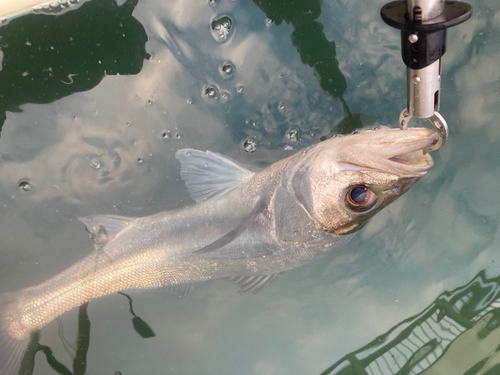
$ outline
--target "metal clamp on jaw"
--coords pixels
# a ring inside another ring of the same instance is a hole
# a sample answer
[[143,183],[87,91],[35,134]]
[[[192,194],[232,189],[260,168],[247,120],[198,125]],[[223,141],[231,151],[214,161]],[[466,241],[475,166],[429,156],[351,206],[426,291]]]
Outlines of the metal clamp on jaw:
[[448,129],[445,119],[438,113],[440,102],[441,58],[446,50],[446,28],[460,24],[472,16],[472,8],[469,4],[455,1],[435,0],[402,0],[386,4],[381,11],[382,19],[389,25],[401,30],[402,58],[407,67],[407,107],[400,113],[400,129],[407,129],[409,120],[413,117],[429,119],[437,129],[440,135],[440,141],[431,150],[441,147],[447,139]]

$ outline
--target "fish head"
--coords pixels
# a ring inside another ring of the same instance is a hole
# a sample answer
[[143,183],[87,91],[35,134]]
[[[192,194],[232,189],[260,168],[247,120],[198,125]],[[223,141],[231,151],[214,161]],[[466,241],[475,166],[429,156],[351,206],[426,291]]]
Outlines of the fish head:
[[438,131],[425,128],[410,128],[406,130],[383,128],[376,130],[365,130],[355,134],[334,137],[310,148],[296,159],[289,177],[289,185],[297,199],[316,221],[322,229],[335,234],[345,234],[352,233],[362,228],[371,217],[404,193],[432,167],[433,161],[426,149],[438,142]]

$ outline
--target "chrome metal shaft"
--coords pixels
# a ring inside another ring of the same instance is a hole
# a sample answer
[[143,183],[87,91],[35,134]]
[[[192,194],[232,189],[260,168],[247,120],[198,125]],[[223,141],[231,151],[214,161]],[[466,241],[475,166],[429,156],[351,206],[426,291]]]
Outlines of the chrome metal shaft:
[[[434,112],[439,110],[440,98],[441,64],[441,58],[427,67],[420,69],[415,69],[407,68],[407,108],[410,115],[417,118],[428,118],[433,116]],[[407,17],[414,22],[424,22],[439,16],[444,12],[445,4],[445,0],[407,0]],[[411,43],[415,43],[418,39],[418,33],[411,33],[408,38]]]
[[426,21],[436,17],[443,13],[445,8],[445,0],[407,0],[407,14],[410,21]]

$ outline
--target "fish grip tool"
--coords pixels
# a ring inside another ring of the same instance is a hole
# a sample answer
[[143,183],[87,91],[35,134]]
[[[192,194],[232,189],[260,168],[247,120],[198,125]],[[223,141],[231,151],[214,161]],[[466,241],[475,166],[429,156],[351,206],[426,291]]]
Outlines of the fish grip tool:
[[448,136],[448,127],[444,118],[439,114],[440,100],[440,89],[442,65],[441,58],[446,50],[446,32],[447,28],[457,25],[469,19],[472,14],[472,6],[466,3],[457,1],[433,0],[401,0],[388,3],[381,8],[381,16],[384,22],[391,26],[401,30],[401,49],[403,61],[407,67],[407,105],[400,114],[399,119],[400,128],[404,130],[408,128],[408,123],[412,117],[428,119],[438,131],[439,139],[436,144],[428,148],[429,151],[438,149],[444,144]]

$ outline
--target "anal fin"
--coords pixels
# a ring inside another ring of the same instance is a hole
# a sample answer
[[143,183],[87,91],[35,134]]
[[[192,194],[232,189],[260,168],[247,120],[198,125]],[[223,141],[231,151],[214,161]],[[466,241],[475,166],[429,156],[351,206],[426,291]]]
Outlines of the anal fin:
[[279,273],[270,275],[246,276],[242,276],[228,277],[224,279],[240,287],[238,291],[240,295],[248,294],[252,293],[255,294],[259,292],[268,285],[275,281],[282,273]]
[[171,285],[164,288],[163,287],[164,290],[180,299],[184,299],[188,297],[188,296],[191,292],[193,288],[193,284],[177,284],[175,285]]

